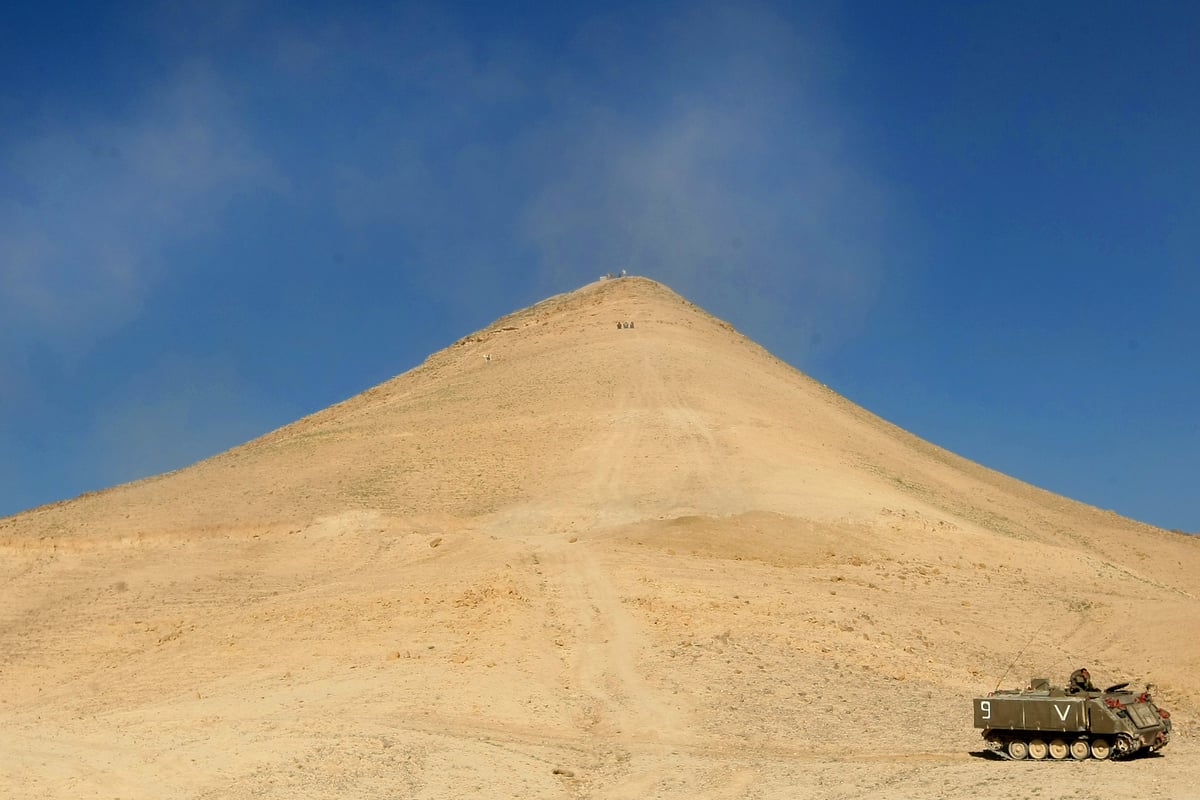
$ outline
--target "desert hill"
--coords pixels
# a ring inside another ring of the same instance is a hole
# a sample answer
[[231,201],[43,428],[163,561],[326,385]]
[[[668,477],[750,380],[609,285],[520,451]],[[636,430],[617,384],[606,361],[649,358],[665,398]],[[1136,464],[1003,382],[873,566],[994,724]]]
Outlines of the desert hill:
[[[1124,770],[1104,797],[1187,796],[1199,776],[1190,731],[1198,706],[1200,542],[1045,492],[928,444],[841,398],[655,281],[635,277],[596,282],[512,314],[432,355],[421,366],[318,413],[185,469],[0,519],[4,588],[0,611],[0,795],[18,797],[953,797],[1051,786],[1052,796],[1092,796],[1099,769]],[[1006,764],[975,757],[969,697],[1037,674],[1059,679],[1083,663],[1103,682],[1151,682],[1176,719],[1176,739],[1160,757],[1121,764]]]

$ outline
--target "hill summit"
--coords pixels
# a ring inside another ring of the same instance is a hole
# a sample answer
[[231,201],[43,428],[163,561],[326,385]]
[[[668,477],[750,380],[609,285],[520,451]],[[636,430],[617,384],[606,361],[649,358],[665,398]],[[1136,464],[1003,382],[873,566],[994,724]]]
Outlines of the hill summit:
[[[1098,679],[1153,681],[1185,733],[1168,750],[1166,784],[1185,792],[1196,781],[1186,731],[1200,697],[1191,684],[1200,646],[1178,632],[1194,628],[1200,584],[1198,542],[1054,495],[953,455],[890,424],[810,379],[658,282],[630,277],[596,282],[517,311],[433,354],[421,365],[354,397],[188,468],[0,519],[5,589],[0,625],[0,793],[8,796],[237,797],[354,796],[737,797],[829,797],[839,786],[860,794],[934,798],[937,785],[985,785],[996,765],[964,756],[980,741],[969,725],[970,694],[1087,664]],[[1056,773],[1058,793],[1091,791],[1079,770]]]
[[133,534],[304,521],[323,514],[365,509],[393,515],[441,514],[460,519],[522,518],[537,526],[591,525],[694,514],[722,516],[750,511],[778,512],[816,521],[876,522],[883,508],[898,506],[947,524],[976,527],[1015,537],[1048,540],[1062,535],[1041,518],[1046,512],[1096,513],[978,466],[890,425],[780,361],[730,327],[651,279],[628,277],[597,282],[515,312],[431,355],[421,366],[336,405],[191,467],[77,499],[68,510],[54,505],[22,516],[23,528],[41,518],[58,535],[94,535],[113,524]]

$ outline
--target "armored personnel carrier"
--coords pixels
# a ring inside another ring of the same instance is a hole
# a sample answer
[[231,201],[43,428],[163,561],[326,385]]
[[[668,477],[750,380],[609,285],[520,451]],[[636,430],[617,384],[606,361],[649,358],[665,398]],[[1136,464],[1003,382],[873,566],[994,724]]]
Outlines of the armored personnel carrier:
[[1069,756],[1077,760],[1119,758],[1160,749],[1169,742],[1171,729],[1170,713],[1152,702],[1149,685],[1140,694],[1127,689],[1128,683],[1117,684],[1102,691],[1072,691],[1051,685],[1047,679],[1033,678],[1026,689],[997,690],[984,697],[974,697],[974,727],[980,729],[989,747],[1009,759],[1065,759]]

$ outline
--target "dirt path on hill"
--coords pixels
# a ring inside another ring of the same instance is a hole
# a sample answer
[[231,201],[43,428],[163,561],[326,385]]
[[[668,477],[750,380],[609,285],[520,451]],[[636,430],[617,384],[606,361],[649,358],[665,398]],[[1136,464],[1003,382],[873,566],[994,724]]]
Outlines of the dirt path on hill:
[[604,569],[584,543],[564,543],[555,541],[547,547],[547,557],[555,559],[562,570],[556,577],[565,611],[575,634],[570,646],[573,664],[572,671],[579,687],[591,697],[586,729],[602,734],[616,733],[647,741],[683,741],[686,729],[676,704],[661,697],[645,680],[637,663],[642,651],[649,646],[637,623],[624,608]]
[[[612,411],[607,417],[607,428],[582,455],[593,467],[587,493],[598,510],[593,525],[620,524],[638,516],[620,511],[630,509],[650,495],[659,504],[665,499],[672,515],[702,512],[735,513],[745,508],[747,497],[730,469],[715,427],[671,382],[666,381],[648,352],[636,353],[628,384],[617,388]],[[704,508],[697,508],[697,500],[703,498]]]

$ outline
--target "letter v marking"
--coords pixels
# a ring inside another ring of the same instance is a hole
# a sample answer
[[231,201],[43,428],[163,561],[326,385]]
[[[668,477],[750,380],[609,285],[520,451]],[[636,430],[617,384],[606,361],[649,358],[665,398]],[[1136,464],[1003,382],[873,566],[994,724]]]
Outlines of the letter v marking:
[[1060,718],[1060,721],[1065,722],[1070,712],[1071,706],[1061,707],[1057,704],[1053,704],[1056,712]]

